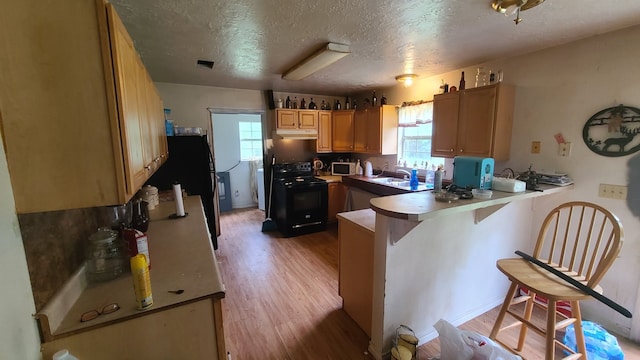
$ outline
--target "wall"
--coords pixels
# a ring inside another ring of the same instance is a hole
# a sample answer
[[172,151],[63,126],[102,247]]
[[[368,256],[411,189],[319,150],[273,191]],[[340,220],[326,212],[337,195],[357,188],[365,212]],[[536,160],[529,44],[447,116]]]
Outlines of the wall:
[[[640,223],[630,204],[640,198],[638,186],[631,182],[631,175],[636,173],[635,184],[639,181],[637,177],[640,154],[614,158],[601,156],[589,151],[582,139],[582,127],[591,116],[600,110],[621,104],[640,108],[640,83],[638,83],[637,60],[640,56],[640,48],[631,45],[640,37],[640,26],[595,37],[534,53],[484,64],[485,68],[504,70],[504,82],[516,84],[515,116],[510,161],[495,164],[498,172],[508,166],[518,171],[526,170],[531,163],[534,170],[554,170],[567,172],[576,182],[574,190],[560,198],[548,199],[548,203],[541,202],[535,216],[534,228],[540,224],[547,211],[562,201],[585,200],[599,204],[613,211],[623,223],[626,235],[622,253],[601,283],[605,294],[631,311],[640,311],[638,297],[640,278]],[[430,98],[439,91],[441,80],[457,87],[461,71],[465,71],[467,87],[473,87],[475,66],[428,78],[420,79],[410,88],[396,87],[386,91],[390,103]],[[594,300],[583,304],[584,316],[606,326],[610,330],[640,340],[640,323],[627,319]],[[601,198],[597,196],[599,183],[629,185],[628,201]],[[572,155],[568,159],[557,156],[557,146],[553,137],[555,133],[562,133],[566,140],[573,142]],[[541,154],[529,154],[530,145],[533,140],[541,141]]]
[[201,127],[204,129],[211,129],[211,120],[209,108],[219,110],[225,109],[228,110],[259,111],[267,108],[263,93],[261,91],[210,87],[204,86],[172,84],[159,82],[155,84],[163,100],[165,108],[171,108],[171,116],[176,126],[197,127]]
[[0,346],[3,358],[12,359],[40,359],[40,353],[39,349],[40,341],[36,323],[32,316],[35,312],[26,259],[15,209],[15,204],[9,177],[2,136],[0,136],[0,200],[0,253],[0,286],[2,290],[3,298],[0,310],[0,317],[2,321],[0,328]]

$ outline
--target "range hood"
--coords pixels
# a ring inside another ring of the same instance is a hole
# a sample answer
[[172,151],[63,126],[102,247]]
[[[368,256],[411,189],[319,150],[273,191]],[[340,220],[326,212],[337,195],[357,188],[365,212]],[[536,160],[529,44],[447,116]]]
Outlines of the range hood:
[[318,133],[316,129],[277,129],[273,137],[275,139],[282,139],[303,140],[316,140]]

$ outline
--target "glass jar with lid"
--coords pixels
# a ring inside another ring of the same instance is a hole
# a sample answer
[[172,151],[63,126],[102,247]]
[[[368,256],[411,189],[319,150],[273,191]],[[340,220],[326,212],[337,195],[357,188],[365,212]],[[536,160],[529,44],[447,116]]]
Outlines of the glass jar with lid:
[[98,231],[90,235],[86,254],[87,266],[87,273],[89,281],[96,282],[111,280],[118,277],[124,271],[124,250],[117,232],[108,228],[100,228]]
[[487,75],[486,71],[484,67],[478,67],[477,70],[476,78],[475,83],[475,87],[483,86],[487,85]]

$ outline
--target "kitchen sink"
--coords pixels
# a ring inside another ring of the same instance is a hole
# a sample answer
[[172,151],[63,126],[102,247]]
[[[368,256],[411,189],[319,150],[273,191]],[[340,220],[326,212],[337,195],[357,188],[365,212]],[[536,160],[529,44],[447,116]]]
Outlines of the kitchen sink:
[[[392,177],[379,177],[377,178],[372,178],[368,180],[370,181],[379,184],[387,186],[401,189],[406,190],[410,190],[410,182],[408,179],[404,179]],[[424,182],[418,182],[418,190],[421,191],[430,189],[434,188],[432,184],[427,184]]]

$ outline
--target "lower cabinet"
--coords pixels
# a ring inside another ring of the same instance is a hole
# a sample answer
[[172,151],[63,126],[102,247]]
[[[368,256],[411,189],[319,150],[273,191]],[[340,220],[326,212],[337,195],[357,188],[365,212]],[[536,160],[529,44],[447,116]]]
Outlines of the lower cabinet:
[[345,211],[344,209],[347,193],[348,187],[343,184],[339,182],[332,182],[328,184],[328,222],[332,223],[337,221],[337,213]]
[[42,344],[43,359],[51,359],[54,353],[62,349],[68,349],[72,354],[80,359],[106,360],[119,359],[166,359],[169,354],[181,359],[226,359],[225,348],[219,349],[217,344],[224,344],[224,340],[217,337],[223,336],[222,321],[221,299],[209,298],[118,323],[73,335]]
[[343,300],[343,309],[362,329],[370,338],[372,319],[373,275],[374,239],[375,213],[371,208],[339,214],[338,216],[339,256],[339,294]]

